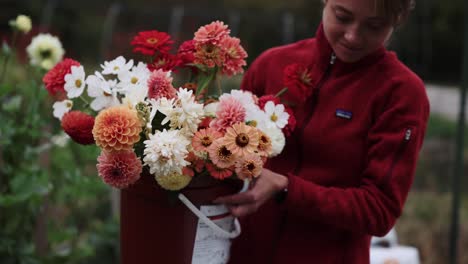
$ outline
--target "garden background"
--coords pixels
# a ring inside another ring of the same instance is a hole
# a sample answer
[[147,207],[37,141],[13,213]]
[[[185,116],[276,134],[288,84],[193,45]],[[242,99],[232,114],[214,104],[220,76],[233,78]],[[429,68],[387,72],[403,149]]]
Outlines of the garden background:
[[[41,73],[28,66],[25,49],[33,36],[40,32],[49,32],[59,37],[66,51],[66,56],[79,61],[88,68],[96,68],[105,60],[110,60],[119,55],[131,57],[130,39],[139,31],[154,29],[170,33],[178,43],[191,38],[198,27],[217,19],[229,24],[233,36],[238,36],[249,55],[248,64],[264,50],[270,47],[313,36],[321,16],[321,0],[222,0],[187,1],[177,0],[154,1],[136,0],[129,1],[53,0],[0,0],[0,40],[10,43],[12,35],[8,22],[20,14],[31,16],[34,26],[31,32],[18,38],[17,51],[11,56],[6,77],[0,85],[0,263],[118,263],[118,193],[102,183],[97,174],[95,164],[99,150],[94,146],[83,146],[68,142],[61,137],[59,123],[52,115],[52,103],[41,83]],[[448,263],[451,208],[451,186],[454,170],[456,124],[455,119],[432,112],[414,183],[403,214],[396,224],[399,243],[418,247],[422,263]],[[407,24],[396,32],[389,47],[397,52],[401,60],[421,76],[428,85],[452,89],[460,86],[463,45],[463,0],[438,1],[419,1]],[[462,189],[458,247],[458,263],[468,263],[468,252],[461,250],[468,247],[468,206],[465,173],[461,185]],[[12,52],[3,44],[0,64],[3,68],[6,53]],[[224,84],[233,88],[238,86],[240,78]],[[463,168],[467,171],[468,159],[466,154]],[[468,150],[465,143],[464,154]]]

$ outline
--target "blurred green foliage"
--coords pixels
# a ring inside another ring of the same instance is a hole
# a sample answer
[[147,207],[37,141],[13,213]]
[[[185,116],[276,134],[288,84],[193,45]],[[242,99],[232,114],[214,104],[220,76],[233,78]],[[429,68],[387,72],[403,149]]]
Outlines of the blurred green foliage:
[[6,58],[10,57],[5,77],[0,84],[0,264],[67,263],[118,263],[118,220],[112,214],[110,209],[109,188],[98,178],[95,166],[99,148],[92,146],[82,146],[67,141],[61,134],[60,122],[52,116],[52,103],[41,81],[44,71],[22,63],[17,60],[14,49],[4,44],[0,59],[0,67],[4,67]]

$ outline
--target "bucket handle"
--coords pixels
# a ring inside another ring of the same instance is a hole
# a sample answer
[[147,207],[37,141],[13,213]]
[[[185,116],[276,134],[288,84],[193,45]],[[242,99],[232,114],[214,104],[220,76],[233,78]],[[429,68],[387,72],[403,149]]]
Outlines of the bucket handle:
[[[241,234],[241,229],[240,224],[237,218],[234,218],[234,225],[235,229],[230,232],[226,231],[218,226],[198,209],[186,196],[181,193],[179,193],[178,197],[180,201],[205,224],[211,228],[218,235],[222,237],[232,239],[237,237]],[[243,192],[247,190],[249,185],[249,180],[244,180],[243,187],[240,192]]]

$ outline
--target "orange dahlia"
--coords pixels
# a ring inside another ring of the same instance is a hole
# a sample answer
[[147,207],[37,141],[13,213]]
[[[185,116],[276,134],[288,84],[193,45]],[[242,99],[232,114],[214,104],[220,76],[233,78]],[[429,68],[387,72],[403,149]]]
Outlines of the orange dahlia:
[[142,125],[140,120],[136,111],[131,109],[126,106],[114,106],[101,111],[96,118],[92,132],[97,145],[106,151],[109,152],[132,149],[134,144],[140,140],[140,133],[142,130]]

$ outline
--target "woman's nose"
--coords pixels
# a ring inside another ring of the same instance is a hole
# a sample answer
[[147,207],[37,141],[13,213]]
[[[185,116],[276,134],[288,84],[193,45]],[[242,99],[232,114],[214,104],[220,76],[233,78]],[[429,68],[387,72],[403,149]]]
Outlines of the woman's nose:
[[346,42],[354,47],[359,48],[362,44],[363,38],[359,29],[358,26],[350,26],[345,32],[344,37],[346,41]]

